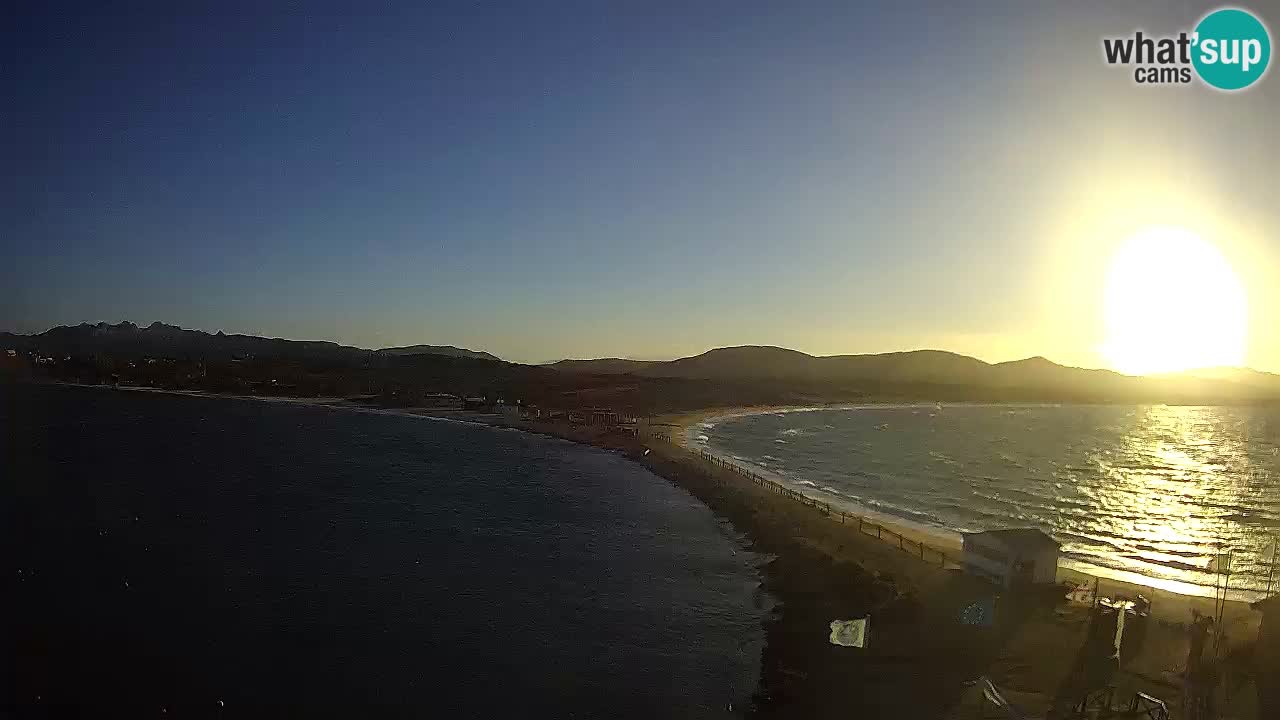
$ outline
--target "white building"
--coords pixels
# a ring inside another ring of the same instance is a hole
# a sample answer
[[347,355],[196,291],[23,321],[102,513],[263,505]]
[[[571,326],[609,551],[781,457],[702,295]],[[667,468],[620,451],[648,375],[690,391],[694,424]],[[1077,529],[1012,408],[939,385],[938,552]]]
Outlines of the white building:
[[1031,584],[1056,583],[1058,560],[1061,544],[1039,529],[1020,528],[963,534],[963,558],[967,571],[985,577],[1006,588]]

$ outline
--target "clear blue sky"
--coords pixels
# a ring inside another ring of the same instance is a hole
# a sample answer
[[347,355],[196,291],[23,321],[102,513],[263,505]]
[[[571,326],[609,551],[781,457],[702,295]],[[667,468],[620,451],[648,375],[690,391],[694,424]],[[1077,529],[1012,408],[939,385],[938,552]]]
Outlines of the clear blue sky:
[[[942,346],[995,361],[1040,354],[1065,362],[1098,366],[1096,280],[1125,227],[1169,221],[1193,225],[1222,248],[1249,287],[1252,365],[1280,370],[1280,341],[1271,312],[1280,299],[1280,213],[1274,174],[1280,166],[1280,77],[1273,72],[1247,93],[1226,96],[1199,86],[1137,88],[1128,71],[1101,62],[1101,37],[1187,29],[1214,4],[1166,2],[1002,3],[893,3],[891,9],[846,3],[736,2],[437,3],[237,3],[67,7],[56,11],[33,2],[5,22],[4,183],[0,225],[0,328],[33,332],[58,324],[121,319],[378,346],[418,343],[461,344],[524,362],[591,356],[673,357],[727,344],[775,344],[823,354]],[[1280,24],[1280,7],[1254,4],[1263,20]]]

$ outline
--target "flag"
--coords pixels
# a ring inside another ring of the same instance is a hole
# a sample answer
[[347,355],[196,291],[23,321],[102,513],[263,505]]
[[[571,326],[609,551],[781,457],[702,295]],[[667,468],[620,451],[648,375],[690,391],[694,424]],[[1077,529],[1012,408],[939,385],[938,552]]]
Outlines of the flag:
[[831,631],[830,642],[834,645],[849,647],[865,647],[867,627],[869,618],[862,618],[851,620],[833,620],[830,624]]
[[1225,553],[1220,553],[1210,559],[1205,570],[1212,573],[1230,573],[1232,559],[1230,551]]

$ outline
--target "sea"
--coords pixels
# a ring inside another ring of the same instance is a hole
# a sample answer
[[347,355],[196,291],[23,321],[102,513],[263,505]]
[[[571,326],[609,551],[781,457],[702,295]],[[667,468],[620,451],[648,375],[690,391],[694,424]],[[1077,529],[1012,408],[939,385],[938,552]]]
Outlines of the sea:
[[1280,588],[1280,568],[1273,573],[1276,534],[1280,532],[1280,407],[1235,407],[930,404],[924,405],[880,405],[743,414],[712,418],[689,429],[689,443],[761,471],[805,493],[851,511],[879,514],[937,536],[940,542],[956,542],[958,533],[1016,527],[1039,527],[1063,543],[1062,566],[1186,594],[1210,596],[1222,586],[1231,598],[1258,599],[1269,587]]
[[293,403],[182,396],[98,388],[0,385],[0,476],[3,480],[5,640],[13,658],[0,681],[0,714],[17,716],[178,717],[717,717],[741,714],[758,686],[770,599],[761,587],[763,558],[749,551],[745,540],[691,496],[617,454],[525,433],[455,422]]

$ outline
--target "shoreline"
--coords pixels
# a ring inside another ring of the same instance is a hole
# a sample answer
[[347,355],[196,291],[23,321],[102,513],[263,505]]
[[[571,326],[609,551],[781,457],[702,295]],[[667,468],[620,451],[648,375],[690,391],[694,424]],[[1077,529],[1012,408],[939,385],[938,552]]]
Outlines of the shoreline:
[[[992,591],[988,585],[955,570],[945,570],[839,522],[817,508],[768,491],[739,474],[702,459],[675,441],[701,418],[725,417],[723,408],[681,416],[681,425],[654,423],[634,438],[560,423],[526,421],[471,411],[370,407],[336,398],[315,399],[248,397],[145,389],[154,392],[199,397],[270,401],[513,429],[619,452],[692,495],[748,539],[751,549],[771,559],[760,568],[765,591],[779,602],[765,625],[766,641],[761,659],[759,687],[748,715],[763,717],[842,717],[890,713],[898,717],[972,717],[983,701],[971,682],[984,674],[1022,708],[1038,713],[1073,699],[1062,694],[1085,652],[1090,623],[1088,606],[1001,593],[994,625],[982,630],[957,623],[957,612]],[[1110,680],[1121,692],[1140,691],[1161,697],[1175,707],[1180,696],[1189,614],[1188,596],[1165,597],[1153,596],[1152,623],[1145,623],[1143,648]],[[862,650],[832,646],[827,639],[829,620],[870,616],[873,622],[873,644]],[[1245,604],[1232,602],[1226,615],[1232,638],[1252,639],[1258,620]],[[1124,592],[1137,586],[1103,583],[1103,593]]]
[[[955,529],[912,520],[893,513],[871,507],[846,497],[833,500],[823,496],[821,488],[811,483],[801,483],[746,460],[723,454],[704,444],[691,443],[690,439],[703,423],[716,424],[723,420],[760,415],[784,414],[827,410],[898,409],[933,407],[935,403],[865,403],[822,406],[783,406],[726,408],[686,413],[671,417],[670,424],[678,430],[672,433],[672,441],[686,448],[696,447],[729,462],[746,466],[805,495],[866,517],[899,533],[947,552],[961,553],[962,533]],[[1059,581],[1081,582],[1098,580],[1104,585],[1110,585],[1114,592],[1141,592],[1149,597],[1156,595],[1169,599],[1184,597],[1187,608],[1195,607],[1208,614],[1204,607],[1212,608],[1212,587],[1173,579],[1150,577],[1134,571],[1119,569],[1072,558],[1061,558],[1058,567]],[[1246,605],[1261,598],[1257,591],[1230,589],[1228,602]],[[967,406],[982,405],[986,403],[962,403]]]

